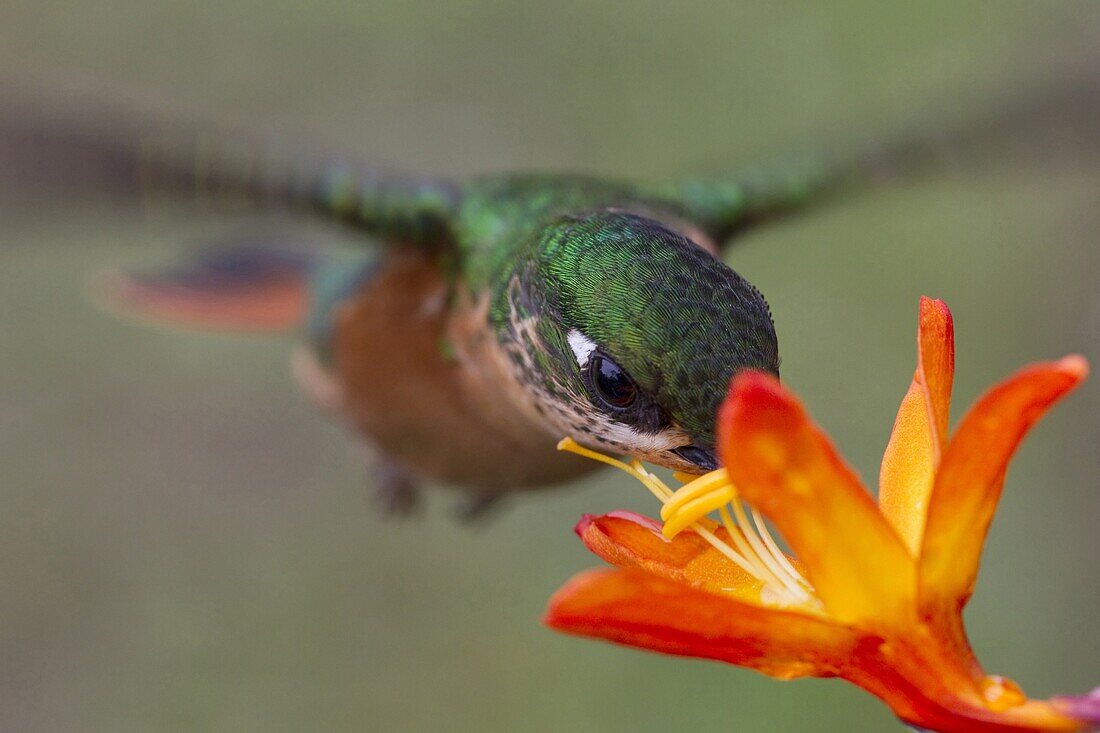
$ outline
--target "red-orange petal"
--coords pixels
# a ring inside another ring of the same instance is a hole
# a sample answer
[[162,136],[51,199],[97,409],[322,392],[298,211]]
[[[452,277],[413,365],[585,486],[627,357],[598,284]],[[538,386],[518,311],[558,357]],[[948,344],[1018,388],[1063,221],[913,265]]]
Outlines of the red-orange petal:
[[885,701],[899,718],[923,729],[945,733],[1056,733],[1095,731],[1097,721],[1086,698],[1060,698],[1052,700],[1029,700],[1011,683],[1007,683],[1011,699],[999,700],[991,696],[989,687],[969,688],[966,669],[961,667],[950,646],[933,635],[922,634],[911,638],[888,640],[885,644],[864,643],[840,675]]
[[748,371],[736,377],[718,420],[718,446],[721,459],[741,494],[774,522],[799,558],[830,615],[843,622],[865,622],[873,628],[903,628],[913,621],[916,588],[914,560],[861,484],[822,431],[809,418],[801,404],[770,375]]
[[928,396],[930,413],[936,438],[935,445],[938,453],[947,444],[949,417],[955,362],[953,316],[944,301],[921,297],[918,333],[919,345],[918,364]]
[[555,630],[667,654],[712,659],[750,668],[780,679],[841,676],[885,701],[900,718],[917,726],[947,733],[1020,733],[1094,731],[1100,718],[1100,691],[1080,698],[1059,698],[1049,701],[1024,700],[1005,708],[984,704],[975,691],[967,688],[967,671],[959,668],[951,650],[934,637],[905,637],[886,640],[816,617],[765,608],[701,590],[640,570],[600,568],[576,575],[551,598],[543,622]]
[[573,634],[597,638],[662,653],[719,660],[750,668],[784,680],[807,676],[833,676],[853,654],[859,637],[851,630],[820,618],[762,607],[698,589],[644,571],[602,568],[576,575],[552,597],[543,621],[553,629]]
[[999,499],[1008,462],[1027,431],[1055,401],[1078,385],[1087,376],[1088,364],[1082,356],[1069,356],[1059,361],[1028,366],[989,390],[968,412],[945,450],[931,495],[920,560],[920,600],[923,613],[932,616],[955,615],[970,596],[977,573],[983,544]]
[[953,320],[950,312],[944,302],[921,297],[918,324],[918,365],[911,384],[901,404],[881,466],[879,481],[879,502],[882,513],[896,530],[914,557],[918,555],[927,509],[927,500],[933,484],[935,469],[947,436],[950,402],[954,369]]
[[[574,529],[590,550],[609,563],[620,567],[641,569],[668,579],[711,591],[728,594],[749,602],[758,602],[762,584],[735,564],[693,531],[684,531],[671,540],[664,537],[659,522],[631,512],[620,511],[601,516],[586,515]],[[720,527],[715,532],[719,539],[729,542],[725,529]]]
[[918,556],[927,510],[927,500],[934,482],[935,466],[934,436],[931,428],[927,395],[918,371],[903,399],[880,467],[878,501],[882,514],[895,529],[913,557]]

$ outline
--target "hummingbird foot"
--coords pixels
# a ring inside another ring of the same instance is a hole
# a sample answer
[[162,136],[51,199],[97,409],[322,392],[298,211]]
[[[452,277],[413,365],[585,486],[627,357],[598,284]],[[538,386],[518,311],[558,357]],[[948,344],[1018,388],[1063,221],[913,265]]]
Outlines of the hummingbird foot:
[[374,499],[379,511],[385,516],[408,517],[417,512],[420,506],[420,493],[419,482],[408,469],[393,461],[381,460],[376,467],[374,473]]
[[484,521],[488,517],[501,505],[500,499],[504,496],[499,493],[490,493],[470,492],[456,505],[453,512],[456,519],[465,523],[472,523]]

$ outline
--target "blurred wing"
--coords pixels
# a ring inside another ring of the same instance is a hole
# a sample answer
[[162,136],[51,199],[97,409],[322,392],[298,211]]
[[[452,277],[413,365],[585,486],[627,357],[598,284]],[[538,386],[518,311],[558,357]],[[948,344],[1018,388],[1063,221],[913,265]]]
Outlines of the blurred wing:
[[57,102],[3,89],[4,106],[0,109],[0,190],[17,195],[28,192],[77,197],[102,189],[129,194],[160,193],[238,205],[242,203],[283,210],[305,211],[324,219],[342,222],[395,243],[445,246],[452,238],[451,216],[457,203],[458,189],[451,181],[419,178],[366,166],[344,157],[317,154],[272,136],[248,135],[200,124],[163,120],[136,110],[112,109],[95,100]]
[[[1092,53],[1074,63],[1036,73],[1031,80],[1018,85],[1000,102],[983,105],[967,118],[946,111],[939,123],[918,125],[914,132],[875,144],[860,141],[825,152],[781,158],[766,165],[734,171],[730,174],[680,181],[660,187],[658,193],[673,201],[720,243],[728,240],[735,234],[758,223],[815,207],[839,195],[946,169],[978,169],[1008,160],[1012,163],[1075,159],[1100,153],[1100,138],[1095,134],[1100,124],[1100,66]],[[955,108],[975,107],[970,102]]]

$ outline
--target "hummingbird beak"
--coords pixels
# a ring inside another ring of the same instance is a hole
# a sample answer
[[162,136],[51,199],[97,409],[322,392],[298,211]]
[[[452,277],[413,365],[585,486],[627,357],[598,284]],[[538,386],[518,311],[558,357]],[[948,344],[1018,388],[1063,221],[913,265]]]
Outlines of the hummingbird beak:
[[672,452],[682,459],[696,466],[702,470],[708,472],[716,469],[720,467],[713,451],[693,445],[687,445],[672,450]]

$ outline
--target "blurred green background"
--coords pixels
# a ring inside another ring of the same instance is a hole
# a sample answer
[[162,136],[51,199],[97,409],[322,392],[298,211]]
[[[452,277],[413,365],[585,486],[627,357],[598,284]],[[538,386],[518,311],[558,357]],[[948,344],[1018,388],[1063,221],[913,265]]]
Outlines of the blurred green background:
[[[241,226],[242,220],[159,205],[143,211],[95,200],[0,207],[0,726],[4,731],[357,730],[617,731],[622,730],[851,731],[900,729],[878,702],[837,681],[778,682],[718,664],[661,657],[550,633],[538,621],[547,597],[570,574],[596,563],[570,532],[580,514],[625,507],[654,512],[639,486],[614,474],[560,491],[520,496],[483,526],[459,526],[449,516],[455,492],[434,491],[423,517],[385,522],[370,505],[365,467],[340,430],[312,411],[288,376],[286,342],[154,332],[111,320],[86,304],[85,277],[99,267],[169,257],[183,242]],[[53,2],[6,1],[0,9],[0,68],[7,79],[30,79],[288,130],[413,170],[453,174],[508,169],[574,170],[653,178],[730,167],[748,157],[845,135],[890,130],[940,109],[952,111],[1013,90],[1028,69],[1100,35],[1096,6],[1079,3],[686,3],[437,3],[293,2],[248,0]],[[1025,362],[1078,350],[1100,364],[1099,165],[1084,157],[945,173],[863,195],[747,236],[728,260],[767,294],[777,318],[787,380],[862,473],[873,481],[897,404],[912,374],[917,296],[946,298],[957,318],[956,416],[985,386]],[[967,622],[988,670],[1013,676],[1033,695],[1086,690],[1100,681],[1100,583],[1097,556],[1100,383],[1093,381],[1051,414],[1015,461]]]

